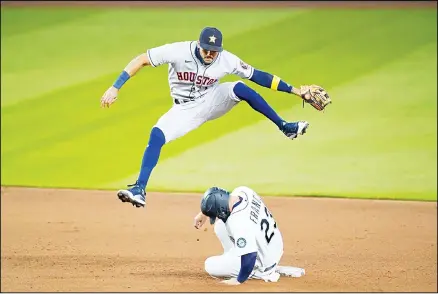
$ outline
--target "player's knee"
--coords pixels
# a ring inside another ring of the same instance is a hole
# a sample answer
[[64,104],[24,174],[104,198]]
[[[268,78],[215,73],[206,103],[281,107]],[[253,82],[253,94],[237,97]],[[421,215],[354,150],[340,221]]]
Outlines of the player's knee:
[[149,142],[150,147],[151,146],[162,147],[165,143],[166,142],[164,133],[163,132],[160,128],[156,127],[153,127],[151,131]]
[[240,80],[236,82],[234,86],[234,87],[239,84],[245,86],[247,86],[244,81]]
[[206,272],[211,276],[217,278],[226,278],[233,277],[237,276],[240,269],[240,257],[235,257],[237,258],[231,257],[230,259],[230,255],[221,255],[219,256],[212,256],[206,259],[204,267]]
[[221,256],[212,256],[208,258],[205,261],[204,267],[206,272],[211,276],[217,278],[229,277],[230,276],[228,272],[221,261]]
[[250,99],[251,95],[252,95],[256,92],[255,91],[242,82],[238,81],[233,88],[233,92],[239,99],[244,100],[246,101]]
[[214,259],[214,257],[210,257],[205,260],[205,262],[204,267],[206,272],[210,275],[215,277],[217,274],[215,268],[216,270]]
[[239,81],[234,85],[233,90],[234,94],[240,98],[240,96],[244,95],[244,94],[247,90],[248,86],[244,84],[245,83]]

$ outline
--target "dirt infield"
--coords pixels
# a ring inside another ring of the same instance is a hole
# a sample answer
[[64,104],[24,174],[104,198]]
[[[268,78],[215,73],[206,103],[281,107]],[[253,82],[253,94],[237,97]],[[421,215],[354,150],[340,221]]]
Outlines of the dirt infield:
[[191,223],[199,207],[200,195],[149,193],[146,209],[137,209],[118,200],[114,192],[102,191],[56,190],[24,188],[2,188],[1,203],[1,291],[118,291],[214,292],[228,291],[286,292],[299,291],[375,291],[437,291],[437,259],[437,203],[332,199],[264,197],[273,213],[285,238],[285,254],[281,263],[306,268],[306,276],[299,278],[281,278],[278,283],[251,281],[236,288],[222,286],[203,271],[203,262],[208,256],[221,254],[221,246],[209,224],[207,231],[194,229]]

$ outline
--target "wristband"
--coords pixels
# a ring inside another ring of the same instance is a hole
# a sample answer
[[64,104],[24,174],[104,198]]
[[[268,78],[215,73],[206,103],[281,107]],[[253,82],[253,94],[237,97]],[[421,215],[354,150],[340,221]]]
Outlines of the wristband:
[[130,75],[125,71],[123,71],[113,85],[115,88],[120,89],[126,82],[130,77]]

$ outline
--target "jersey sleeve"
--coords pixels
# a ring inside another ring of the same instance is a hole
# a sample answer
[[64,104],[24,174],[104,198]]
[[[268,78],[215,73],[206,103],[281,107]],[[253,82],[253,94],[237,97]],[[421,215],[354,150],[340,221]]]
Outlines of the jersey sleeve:
[[241,60],[240,58],[234,55],[232,55],[233,61],[233,71],[232,73],[244,79],[249,79],[251,78],[253,74],[254,68],[250,65]]
[[230,221],[229,226],[231,232],[230,232],[234,239],[235,244],[235,251],[237,254],[237,256],[241,256],[250,253],[258,251],[256,240],[255,228],[253,224],[248,221],[250,219],[244,214],[239,215],[235,214],[232,218],[229,218],[227,222]]
[[147,54],[151,64],[154,67],[156,67],[166,63],[176,63],[177,59],[178,53],[181,49],[180,44],[176,43],[169,43],[171,44],[166,44],[161,46],[155,47],[147,50]]

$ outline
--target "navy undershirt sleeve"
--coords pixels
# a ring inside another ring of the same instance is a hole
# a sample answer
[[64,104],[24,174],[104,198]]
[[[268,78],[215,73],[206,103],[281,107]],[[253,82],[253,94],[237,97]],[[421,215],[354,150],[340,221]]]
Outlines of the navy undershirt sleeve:
[[253,253],[246,254],[241,256],[241,268],[239,274],[237,278],[238,282],[241,283],[245,282],[249,277],[254,268],[256,260],[257,254],[257,252],[251,252]]
[[[260,70],[254,69],[253,76],[249,79],[253,82],[259,85],[267,88],[271,88],[271,86],[274,76],[271,74]],[[285,82],[281,80],[280,81],[276,90],[284,92],[291,93],[293,87]]]

